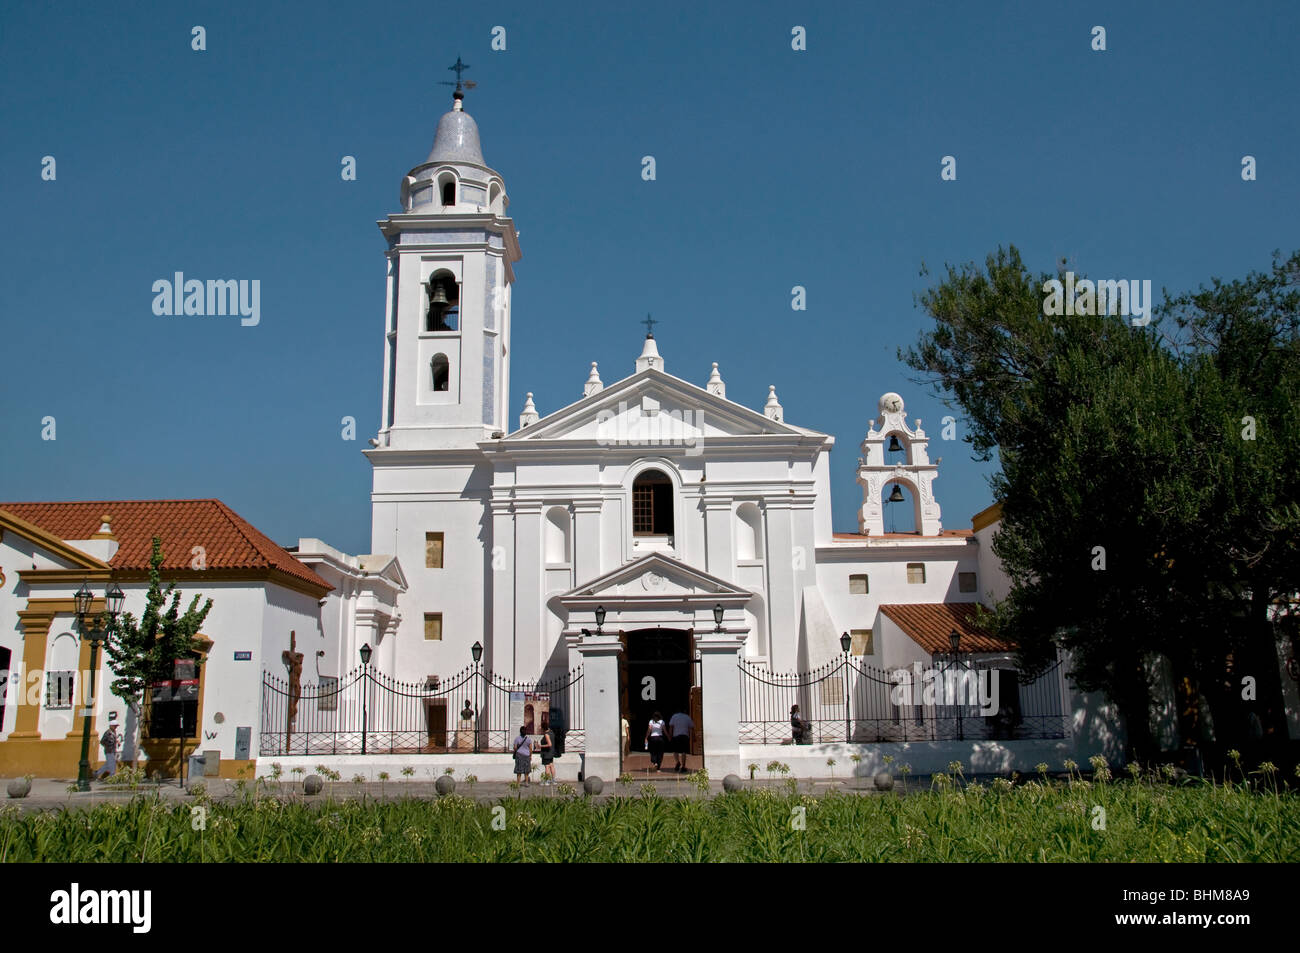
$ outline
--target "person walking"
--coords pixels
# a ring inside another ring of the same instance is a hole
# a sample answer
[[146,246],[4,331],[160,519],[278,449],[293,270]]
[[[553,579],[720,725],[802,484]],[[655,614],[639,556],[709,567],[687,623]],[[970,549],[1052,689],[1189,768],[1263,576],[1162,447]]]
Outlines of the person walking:
[[520,725],[519,734],[514,741],[513,746],[515,766],[516,781],[525,785],[530,783],[529,778],[531,771],[532,742],[526,731],[526,725]]
[[108,726],[101,736],[100,743],[104,749],[105,763],[94,775],[94,780],[99,780],[103,777],[113,776],[116,772],[117,766],[117,757],[120,740],[117,735],[117,712],[110,712],[108,716]]
[[694,723],[690,716],[684,711],[679,711],[670,718],[668,725],[668,733],[671,747],[675,760],[675,771],[682,772],[687,770],[686,760],[690,752],[691,742],[691,734],[694,729]]
[[555,753],[555,743],[552,729],[548,727],[543,730],[539,740],[539,749],[542,767],[542,775],[541,784],[553,784],[555,780],[554,768],[553,764]]
[[650,753],[652,767],[651,771],[660,771],[667,738],[666,733],[667,729],[660,712],[656,710],[652,715],[647,725],[645,740],[646,745]]
[[630,726],[626,716],[621,716],[620,720],[621,724],[622,749],[624,760],[630,755]]

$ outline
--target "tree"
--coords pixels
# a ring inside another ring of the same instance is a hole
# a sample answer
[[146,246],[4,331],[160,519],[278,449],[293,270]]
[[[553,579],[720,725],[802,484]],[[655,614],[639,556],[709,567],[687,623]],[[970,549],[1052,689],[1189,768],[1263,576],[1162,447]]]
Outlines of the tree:
[[[1154,325],[1136,329],[1122,315],[1044,315],[1047,275],[1032,276],[1013,247],[988,256],[984,267],[948,268],[944,279],[919,299],[936,323],[903,358],[965,414],[976,458],[989,459],[996,450],[1001,468],[990,481],[1005,515],[992,547],[1011,578],[1011,590],[988,623],[1018,646],[1021,666],[1032,673],[1054,660],[1058,647],[1072,650],[1074,676],[1081,689],[1105,691],[1126,716],[1131,752],[1138,758],[1153,753],[1148,731],[1152,662],[1159,655],[1169,660],[1181,690],[1180,723],[1185,743],[1202,742],[1217,706],[1216,729],[1243,721],[1222,689],[1224,674],[1251,644],[1251,669],[1262,683],[1277,670],[1262,671],[1263,642],[1274,643],[1267,618],[1279,595],[1297,591],[1295,523],[1286,504],[1294,501],[1297,460],[1294,416],[1283,411],[1296,404],[1296,300],[1285,284],[1293,281],[1297,260],[1273,273],[1168,302]],[[1273,429],[1268,440],[1243,441],[1239,433],[1245,406],[1261,408]],[[1185,329],[1187,341],[1170,340],[1161,329],[1172,322]],[[1269,707],[1276,731],[1281,707]]]
[[195,595],[183,614],[180,610],[181,595],[173,582],[163,588],[161,570],[164,557],[160,537],[153,536],[150,563],[150,583],[144,612],[138,623],[131,613],[123,613],[105,641],[105,653],[117,678],[111,683],[111,691],[125,701],[138,718],[144,693],[156,682],[173,679],[175,659],[193,658],[197,667],[201,661],[199,650],[204,644],[196,637],[213,603],[210,598],[200,607],[201,596]]

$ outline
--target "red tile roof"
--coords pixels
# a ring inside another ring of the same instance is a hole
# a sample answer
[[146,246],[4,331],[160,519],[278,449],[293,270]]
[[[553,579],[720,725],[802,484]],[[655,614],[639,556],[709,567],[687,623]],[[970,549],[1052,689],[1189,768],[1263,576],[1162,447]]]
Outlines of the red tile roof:
[[1009,643],[991,636],[975,624],[976,603],[941,603],[937,604],[889,604],[880,606],[880,611],[896,624],[929,654],[951,652],[949,634],[956,628],[960,635],[959,649],[964,652],[1010,652],[1014,647]]
[[208,569],[259,569],[277,571],[327,592],[332,586],[216,498],[198,500],[172,500],[0,503],[0,508],[63,540],[87,540],[97,533],[104,515],[111,516],[111,530],[120,546],[109,564],[116,570],[148,570],[153,535],[161,536],[165,570],[190,570],[194,547],[202,545]]

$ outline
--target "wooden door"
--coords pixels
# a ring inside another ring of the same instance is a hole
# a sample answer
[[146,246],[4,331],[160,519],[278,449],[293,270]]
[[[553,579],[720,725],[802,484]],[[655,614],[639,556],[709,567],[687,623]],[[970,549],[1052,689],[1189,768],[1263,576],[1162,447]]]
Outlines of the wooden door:
[[428,747],[434,750],[447,748],[447,704],[446,699],[429,699],[427,703],[427,727],[428,735],[427,739]]

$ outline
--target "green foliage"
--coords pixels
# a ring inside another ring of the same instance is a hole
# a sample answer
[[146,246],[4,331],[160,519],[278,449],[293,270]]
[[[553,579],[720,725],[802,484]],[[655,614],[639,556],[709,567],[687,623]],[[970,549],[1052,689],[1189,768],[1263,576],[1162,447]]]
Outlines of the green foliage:
[[1009,595],[983,622],[1018,646],[1022,670],[1030,676],[1055,660],[1058,647],[1073,650],[1072,674],[1080,688],[1106,691],[1127,715],[1131,739],[1140,743],[1146,722],[1151,658],[1168,657],[1183,691],[1184,742],[1200,743],[1200,698],[1222,707],[1215,721],[1220,737],[1245,721],[1226,677],[1230,657],[1272,686],[1274,726],[1282,715],[1272,650],[1271,606],[1300,589],[1300,396],[1300,252],[1270,271],[1166,300],[1150,327],[1133,327],[1125,316],[1043,316],[1045,274],[1033,276],[1013,247],[988,256],[983,266],[952,267],[918,302],[935,321],[903,359],[964,413],[967,439],[979,459],[997,453],[1000,469],[990,481],[1004,514],[992,548],[1013,581]]
[[195,595],[186,611],[180,612],[181,595],[173,582],[163,588],[161,570],[164,557],[160,537],[154,536],[150,564],[150,583],[144,612],[139,621],[129,612],[123,614],[109,632],[105,644],[105,653],[117,677],[111,684],[111,691],[136,709],[146,689],[154,682],[173,678],[175,659],[192,658],[198,663],[201,643],[196,637],[212,605],[210,598],[200,607],[201,596]]
[[[598,803],[575,797],[503,799],[505,830],[493,829],[493,805],[454,795],[436,800],[346,801],[320,806],[261,796],[237,802],[206,802],[206,829],[193,830],[190,806],[138,796],[127,803],[53,812],[0,811],[0,863],[15,862],[316,862],[908,862],[1300,862],[1300,798],[1276,788],[1276,771],[1263,771],[1260,791],[1243,784],[1172,786],[1149,783],[1028,782],[1012,786],[946,788],[900,798],[835,794],[817,798],[765,789],[713,798],[617,797]],[[791,830],[791,810],[798,805],[806,808],[807,830]],[[1094,831],[1089,820],[1095,805],[1106,809],[1107,830]]]

